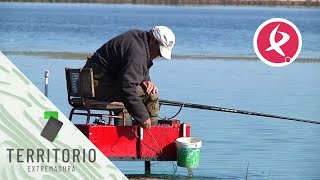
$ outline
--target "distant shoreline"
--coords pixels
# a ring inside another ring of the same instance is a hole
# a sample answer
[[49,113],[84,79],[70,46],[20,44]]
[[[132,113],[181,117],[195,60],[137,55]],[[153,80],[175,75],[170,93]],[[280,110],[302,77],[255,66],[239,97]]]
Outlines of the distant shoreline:
[[[37,57],[41,57],[51,59],[55,59],[74,60],[86,60],[88,56],[89,57],[92,55],[88,53],[74,52],[49,52],[23,51],[1,51],[6,55],[13,55],[24,56]],[[240,60],[249,61],[259,61],[258,57],[254,56],[213,56],[191,55],[173,55],[172,58],[174,60],[225,60],[242,61]],[[295,60],[296,62],[305,63],[320,63],[320,58],[311,58],[300,57]]]
[[140,4],[163,5],[196,5],[200,6],[213,5],[220,5],[225,6],[229,5],[250,6],[250,5],[255,6],[276,6],[299,7],[299,6],[306,7],[320,7],[320,0],[0,0],[0,2],[35,2],[58,3],[89,3],[112,4]]

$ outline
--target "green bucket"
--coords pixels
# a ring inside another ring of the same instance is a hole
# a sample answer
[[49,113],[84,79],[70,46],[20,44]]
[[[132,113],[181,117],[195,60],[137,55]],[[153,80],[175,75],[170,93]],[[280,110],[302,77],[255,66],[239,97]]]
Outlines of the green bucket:
[[177,165],[181,167],[191,168],[195,168],[199,167],[200,150],[201,146],[201,140],[197,138],[187,137],[181,137],[176,139],[177,155]]

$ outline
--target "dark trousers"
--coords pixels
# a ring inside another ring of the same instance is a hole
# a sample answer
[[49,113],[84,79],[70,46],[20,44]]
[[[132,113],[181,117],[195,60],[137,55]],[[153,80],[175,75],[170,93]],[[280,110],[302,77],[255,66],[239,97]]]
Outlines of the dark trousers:
[[[120,82],[106,75],[106,73],[100,66],[100,65],[94,63],[88,59],[84,67],[85,68],[92,68],[93,70],[94,75],[95,93],[95,97],[97,100],[106,101],[122,101],[122,95],[121,86]],[[137,96],[141,97],[144,104],[149,114],[152,124],[153,125],[157,125],[158,123],[159,104],[159,100],[158,93],[148,95],[145,91],[145,87],[144,89],[140,84],[136,89]]]

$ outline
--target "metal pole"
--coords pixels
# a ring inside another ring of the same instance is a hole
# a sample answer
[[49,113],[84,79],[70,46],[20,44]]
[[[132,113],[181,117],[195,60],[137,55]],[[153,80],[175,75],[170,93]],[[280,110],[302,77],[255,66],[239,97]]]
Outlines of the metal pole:
[[187,168],[188,172],[188,176],[191,177],[193,176],[193,173],[192,168]]
[[145,175],[147,175],[147,176],[151,174],[151,162],[149,161],[145,161]]
[[48,82],[49,74],[49,70],[46,70],[45,73],[45,96],[48,97]]

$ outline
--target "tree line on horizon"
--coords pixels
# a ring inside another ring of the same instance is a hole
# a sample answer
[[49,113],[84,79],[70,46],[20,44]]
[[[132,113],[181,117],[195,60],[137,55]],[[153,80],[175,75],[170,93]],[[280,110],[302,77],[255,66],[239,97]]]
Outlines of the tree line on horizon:
[[151,4],[172,5],[265,5],[270,6],[274,5],[291,6],[320,6],[320,0],[0,0],[0,2],[39,2],[62,3],[62,2],[69,3],[95,3],[118,4]]

